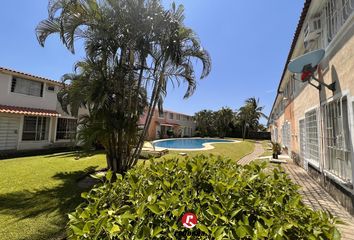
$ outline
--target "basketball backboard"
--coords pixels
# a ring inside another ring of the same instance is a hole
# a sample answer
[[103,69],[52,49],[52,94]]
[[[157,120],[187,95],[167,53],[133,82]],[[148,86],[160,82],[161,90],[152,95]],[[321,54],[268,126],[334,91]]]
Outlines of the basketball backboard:
[[290,72],[297,73],[302,73],[306,70],[312,69],[316,67],[320,63],[323,58],[325,54],[325,50],[321,49],[320,49],[305,54],[290,61],[288,65],[288,68]]
[[[301,79],[302,81],[306,81],[311,85],[315,87],[320,90],[322,85],[333,91],[335,91],[335,83],[329,84],[331,85],[326,84],[323,82],[318,80],[314,75],[318,67],[318,66],[323,59],[325,55],[325,50],[321,49],[320,49],[305,54],[290,61],[288,65],[288,70],[293,73],[301,73]],[[311,83],[312,79],[318,82],[320,84],[317,86]]]

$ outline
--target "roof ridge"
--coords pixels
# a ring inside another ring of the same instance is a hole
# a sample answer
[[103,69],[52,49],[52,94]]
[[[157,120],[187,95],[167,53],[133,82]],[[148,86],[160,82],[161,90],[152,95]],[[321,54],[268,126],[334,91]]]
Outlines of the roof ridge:
[[61,84],[61,82],[56,80],[54,80],[47,78],[31,74],[15,70],[9,68],[3,67],[0,66],[0,72],[3,71],[11,72],[17,74],[23,75],[35,78],[41,80],[43,80],[51,82],[58,84]]

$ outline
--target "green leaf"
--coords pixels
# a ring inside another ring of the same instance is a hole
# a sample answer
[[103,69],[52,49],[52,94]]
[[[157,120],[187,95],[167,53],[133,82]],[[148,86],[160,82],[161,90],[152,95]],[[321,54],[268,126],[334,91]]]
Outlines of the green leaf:
[[240,226],[236,229],[236,233],[239,238],[243,238],[247,236],[248,233],[246,228],[244,226]]
[[169,181],[164,180],[163,183],[166,187],[170,188],[171,184]]
[[83,235],[83,231],[79,228],[74,225],[71,225],[71,228],[76,235],[81,236]]
[[84,234],[87,233],[91,232],[90,231],[90,226],[92,225],[91,222],[86,222],[82,231]]
[[226,223],[230,222],[229,221],[227,217],[223,216],[221,216],[220,219],[224,221]]
[[112,171],[107,171],[106,176],[106,178],[109,182],[111,180],[113,175]]
[[159,226],[155,227],[153,230],[152,237],[156,237],[159,233],[163,231],[163,230],[164,229]]
[[122,219],[129,219],[133,220],[136,219],[136,216],[132,214],[129,212],[125,212],[124,214],[120,216]]
[[332,240],[340,240],[341,238],[341,234],[335,226],[332,231]]
[[267,237],[268,235],[268,234],[267,230],[260,224],[261,223],[257,221],[255,225],[258,237]]
[[81,192],[81,197],[85,199],[87,199],[88,195],[88,193],[87,192],[83,192],[82,194]]
[[154,205],[147,205],[147,209],[148,208],[154,213],[158,215],[162,212],[162,211],[158,205],[156,204],[152,204]]
[[196,226],[198,229],[207,234],[209,234],[209,232],[208,228],[204,225],[200,223],[199,222]]
[[72,221],[76,221],[74,222],[79,221],[74,215],[70,214],[68,214],[68,218]]
[[109,231],[111,235],[116,234],[114,233],[120,232],[121,229],[118,225],[114,224],[110,230],[111,231]]
[[215,232],[214,230],[213,236],[217,239],[221,238],[222,236],[223,238],[224,233],[224,229],[227,228],[223,226],[221,227],[215,227],[217,228]]
[[235,217],[242,209],[240,208],[238,209],[237,209],[233,211],[232,212],[230,216],[231,216],[231,218]]
[[80,218],[85,219],[86,219],[90,217],[90,214],[86,211],[88,210],[84,210],[80,215]]
[[145,205],[143,204],[139,207],[138,208],[136,212],[139,218],[143,216],[144,215]]
[[264,221],[267,226],[270,227],[273,225],[273,219],[271,218],[267,218],[263,216],[259,217]]
[[282,236],[283,236],[284,232],[283,231],[283,227],[279,227],[276,232],[277,235]]

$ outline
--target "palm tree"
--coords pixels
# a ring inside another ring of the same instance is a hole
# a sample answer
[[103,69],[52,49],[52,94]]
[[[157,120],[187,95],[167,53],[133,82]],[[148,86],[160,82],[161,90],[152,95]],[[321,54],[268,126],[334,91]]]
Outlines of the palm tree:
[[216,127],[219,137],[225,137],[227,132],[231,129],[230,126],[230,124],[234,121],[235,115],[231,108],[224,107],[223,108],[216,112],[215,115],[215,123]]
[[259,99],[254,98],[256,97],[252,97],[247,99],[246,100],[244,106],[242,106],[239,110],[238,114],[238,118],[240,122],[242,127],[242,132],[243,138],[244,140],[247,132],[247,129],[257,131],[258,129],[259,123],[259,119],[262,117],[268,118],[267,117],[263,112],[264,107],[259,105]]
[[259,97],[257,100],[255,97],[251,97],[246,100],[245,103],[250,105],[256,118],[258,118],[258,120],[262,117],[263,117],[267,119],[269,118],[262,112],[264,108],[264,106],[260,106],[259,101]]
[[[79,139],[88,144],[98,140],[105,148],[108,167],[114,172],[123,173],[136,164],[156,106],[161,110],[168,83],[179,84],[182,80],[188,83],[188,88],[184,98],[191,96],[195,90],[196,84],[192,61],[193,57],[203,62],[202,79],[209,74],[211,67],[210,55],[201,47],[200,42],[192,30],[183,25],[184,11],[182,6],[177,7],[173,4],[171,9],[165,10],[159,0],[50,0],[48,8],[49,18],[40,22],[36,29],[38,42],[43,46],[48,36],[58,32],[63,43],[73,54],[75,50],[74,43],[76,38],[83,40],[87,58],[77,63],[75,73],[63,75],[63,83],[69,82],[69,86],[64,85],[58,97],[64,110],[77,115],[79,107],[85,106],[89,111],[89,115],[84,117],[80,120],[79,133]],[[139,131],[137,124],[143,111],[147,111],[147,120],[143,130]]]
[[195,112],[194,118],[196,122],[196,126],[202,137],[210,136],[214,136],[213,135],[215,131],[214,122],[214,112],[210,110],[203,110],[196,113]]

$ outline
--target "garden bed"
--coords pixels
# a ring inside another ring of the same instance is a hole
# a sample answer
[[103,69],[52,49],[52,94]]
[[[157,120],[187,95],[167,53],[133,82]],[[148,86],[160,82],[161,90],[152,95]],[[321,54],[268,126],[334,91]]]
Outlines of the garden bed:
[[[193,239],[237,239],[241,238],[256,239],[339,239],[340,234],[335,226],[336,220],[325,213],[313,211],[302,203],[297,187],[280,168],[268,169],[266,163],[252,163],[246,166],[239,166],[229,159],[220,157],[199,155],[183,161],[178,159],[169,159],[165,161],[152,162],[146,166],[142,165],[131,170],[123,177],[119,175],[116,182],[109,182],[113,174],[107,173],[107,182],[82,195],[85,200],[70,216],[69,229],[69,237],[73,239],[91,239],[97,236],[101,239],[187,239],[187,236],[193,236]],[[183,228],[180,219],[185,212],[194,212],[198,218],[198,223],[194,229]]]

